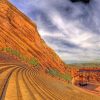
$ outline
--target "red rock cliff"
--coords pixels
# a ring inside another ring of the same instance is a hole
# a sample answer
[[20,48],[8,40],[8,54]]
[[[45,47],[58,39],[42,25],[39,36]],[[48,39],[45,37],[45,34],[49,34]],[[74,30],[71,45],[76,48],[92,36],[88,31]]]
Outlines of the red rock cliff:
[[65,65],[64,64],[57,54],[50,48],[49,48],[40,36],[37,30],[37,28],[35,24],[28,18],[15,7],[6,0],[0,0],[0,48],[10,47],[11,48],[18,50],[23,54],[29,57],[33,57],[34,56],[40,63],[43,68],[48,67],[52,67],[56,68],[61,71],[63,72],[64,70]]

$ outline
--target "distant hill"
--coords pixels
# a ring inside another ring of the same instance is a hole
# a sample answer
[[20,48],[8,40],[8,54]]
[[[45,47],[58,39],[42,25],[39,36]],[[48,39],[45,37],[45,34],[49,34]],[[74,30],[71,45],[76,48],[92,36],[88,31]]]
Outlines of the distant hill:
[[79,67],[77,68],[86,67],[100,67],[100,63],[81,63],[77,64],[68,64],[69,67]]

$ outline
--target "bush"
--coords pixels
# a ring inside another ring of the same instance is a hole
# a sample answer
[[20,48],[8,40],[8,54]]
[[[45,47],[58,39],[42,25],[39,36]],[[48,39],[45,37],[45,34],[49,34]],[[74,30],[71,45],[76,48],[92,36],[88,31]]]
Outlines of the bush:
[[58,76],[59,73],[58,70],[54,69],[50,69],[49,68],[48,73],[54,76]]
[[37,60],[33,57],[34,58],[32,58],[28,61],[29,63],[30,64],[34,66],[39,66],[39,64]]
[[67,81],[71,81],[72,80],[72,76],[71,75],[66,73],[67,74],[63,74],[58,71],[59,70],[53,69],[48,69],[47,73],[48,73],[56,77],[58,77]]
[[60,74],[60,76],[59,77],[65,80],[71,81],[72,79],[71,75],[69,74]]
[[20,52],[16,50],[14,50],[11,48],[3,48],[2,50],[11,54],[19,57],[20,56]]
[[6,47],[8,48],[2,48],[1,50],[9,53],[13,55],[18,57],[20,60],[25,61],[32,65],[36,67],[39,67],[39,63],[38,62],[34,57],[29,60],[29,58],[20,53],[18,50],[13,50],[12,48]]

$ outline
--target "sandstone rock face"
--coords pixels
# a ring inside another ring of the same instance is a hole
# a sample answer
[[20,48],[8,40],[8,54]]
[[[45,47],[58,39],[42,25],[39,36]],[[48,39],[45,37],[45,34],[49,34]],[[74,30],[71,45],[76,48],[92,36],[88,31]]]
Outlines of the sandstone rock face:
[[0,49],[3,48],[8,47],[12,48],[16,50],[18,50],[23,54],[29,57],[34,57],[39,61],[40,65],[44,68],[48,67],[52,67],[56,68],[60,71],[64,72],[65,68],[65,66],[64,64],[59,57],[51,48],[49,48],[40,36],[37,30],[37,28],[35,24],[22,13],[15,7],[6,0],[0,0]]
[[86,82],[91,83],[100,83],[100,68],[91,68],[87,67],[89,68],[81,68],[77,70],[73,69],[70,70],[74,73],[71,73],[72,77],[73,75],[72,83],[76,85],[79,83],[83,83],[81,82],[86,83]]

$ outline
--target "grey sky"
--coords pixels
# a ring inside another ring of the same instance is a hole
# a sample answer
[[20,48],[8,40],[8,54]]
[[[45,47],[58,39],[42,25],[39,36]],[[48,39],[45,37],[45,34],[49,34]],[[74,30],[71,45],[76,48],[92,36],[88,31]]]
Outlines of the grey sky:
[[39,32],[42,37],[47,43],[51,48],[53,48],[66,63],[78,62],[93,61],[100,61],[100,0],[90,0],[92,1],[88,4],[85,4],[81,2],[73,3],[69,1],[71,0],[10,0],[12,3],[24,13],[32,19],[37,24]]

